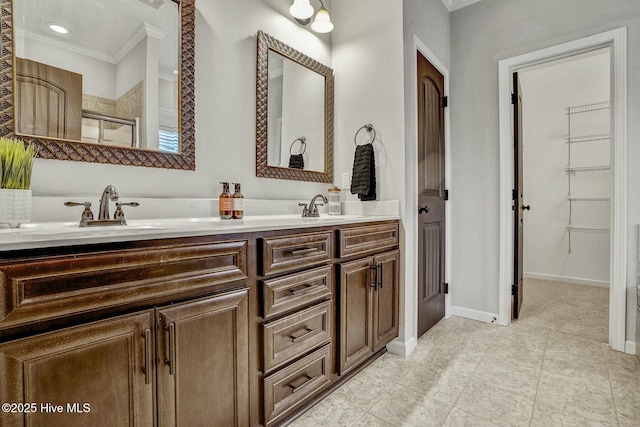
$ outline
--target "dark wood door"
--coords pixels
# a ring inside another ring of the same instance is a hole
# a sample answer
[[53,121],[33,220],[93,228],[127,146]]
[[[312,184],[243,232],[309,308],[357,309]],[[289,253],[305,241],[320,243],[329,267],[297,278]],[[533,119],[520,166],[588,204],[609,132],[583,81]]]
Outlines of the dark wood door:
[[0,345],[0,402],[35,403],[35,410],[27,414],[0,412],[0,425],[7,427],[26,426],[68,427],[73,426],[153,426],[155,418],[154,401],[153,311],[146,311],[141,313],[123,316],[15,341]]
[[216,426],[225,427],[249,425],[248,354],[248,290],[240,289],[235,291],[168,307],[157,309],[158,398],[158,426]]
[[373,290],[373,299],[372,297],[373,308],[372,312],[373,318],[373,349],[375,353],[398,336],[399,324],[399,251],[393,251],[374,257],[374,264],[376,271],[376,286]]
[[15,110],[16,132],[20,134],[42,136],[54,138],[81,140],[82,110],[82,75],[23,58],[16,58],[16,106]]
[[523,197],[523,146],[522,123],[522,92],[518,76],[518,73],[513,73],[513,88],[514,94],[512,98],[514,123],[513,122],[514,134],[514,184],[513,199],[514,225],[514,254],[513,281],[512,292],[513,296],[512,307],[512,319],[517,319],[520,312],[523,300],[523,216],[524,210],[530,208],[524,206]]
[[339,285],[340,291],[339,308],[339,374],[342,375],[373,354],[372,331],[372,294],[370,290],[374,283],[375,276],[373,272],[374,261],[372,256],[364,259],[358,260],[340,265],[340,280]]
[[445,149],[444,116],[445,101],[444,94],[444,77],[419,51],[417,55],[418,139],[418,208],[418,254],[419,258],[418,275],[419,296],[418,307],[418,336],[422,335],[445,315],[445,298],[444,279],[445,257],[445,202],[448,196],[445,186]]

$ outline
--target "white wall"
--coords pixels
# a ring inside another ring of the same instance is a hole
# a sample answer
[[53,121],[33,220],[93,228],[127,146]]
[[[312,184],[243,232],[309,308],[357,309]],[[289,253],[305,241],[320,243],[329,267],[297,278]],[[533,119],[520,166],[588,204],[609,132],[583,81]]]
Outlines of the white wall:
[[[500,0],[485,0],[451,13],[451,107],[454,175],[453,184],[456,190],[451,195],[454,206],[453,259],[452,295],[455,305],[492,313],[498,313],[499,233],[499,170],[498,78],[497,65],[499,60],[624,26],[628,27],[628,76],[636,76],[640,71],[640,3],[621,0],[604,1],[600,0],[530,0],[526,1]],[[632,143],[640,138],[640,122],[632,119],[640,114],[640,96],[634,96],[640,88],[638,79],[629,78],[628,116],[630,120],[628,126],[628,224],[640,223],[640,193],[633,191],[634,183],[640,182],[640,145]],[[635,340],[635,313],[636,247],[636,233],[630,224],[628,231],[627,314],[627,340]]]
[[[372,123],[378,136],[373,144],[376,164],[376,192],[378,200],[400,200],[402,212],[405,202],[405,146],[403,76],[403,0],[354,0],[333,2],[332,16],[335,26],[332,36],[333,62],[335,73],[336,102],[335,107],[335,173],[337,177],[346,172],[351,173],[355,151],[354,134],[365,124]],[[359,136],[364,141],[370,140],[363,130]],[[346,194],[348,200],[358,200],[356,195]],[[370,202],[363,202],[365,209]],[[399,339],[403,341],[403,331]]]
[[[240,182],[246,198],[295,199],[307,200],[319,192],[326,192],[327,184],[300,182],[259,178],[255,177],[255,115],[256,33],[259,28],[326,65],[331,66],[330,35],[319,36],[294,22],[287,11],[290,4],[277,0],[211,0],[196,2],[196,171],[181,171],[136,167],[36,159],[31,188],[36,196],[49,195],[83,196],[97,198],[108,183],[117,187],[122,198],[153,197],[181,198],[194,197],[217,197],[221,189],[219,181]],[[77,213],[69,209],[69,221],[75,221]],[[330,11],[332,2],[325,2]]]
[[[568,118],[565,108],[610,100],[610,56],[608,50],[597,55],[592,55],[519,72],[523,96],[523,142],[524,204],[532,207],[524,213],[524,277],[530,277],[604,286],[609,286],[609,232],[587,232],[573,231],[571,235],[571,253],[569,253],[569,235],[567,229],[570,214],[568,173],[564,170],[568,165],[569,146],[565,141],[568,131]],[[610,171],[571,173],[571,197],[611,198]],[[574,201],[571,216],[573,226],[608,228],[610,223],[610,203],[598,201]],[[610,109],[571,115],[571,137],[610,134]],[[609,165],[610,145],[608,140],[571,144],[571,166]]]
[[[450,66],[450,42],[449,13],[441,0],[403,0],[403,41],[404,85],[405,169],[404,185],[405,193],[402,206],[405,246],[405,275],[404,279],[405,287],[401,295],[402,306],[401,315],[401,328],[398,340],[410,347],[413,340],[417,338],[417,262],[417,233],[417,141],[416,137],[417,127],[417,113],[415,71],[416,54],[414,36],[432,52],[440,63],[449,70]],[[450,189],[452,183],[447,183]]]

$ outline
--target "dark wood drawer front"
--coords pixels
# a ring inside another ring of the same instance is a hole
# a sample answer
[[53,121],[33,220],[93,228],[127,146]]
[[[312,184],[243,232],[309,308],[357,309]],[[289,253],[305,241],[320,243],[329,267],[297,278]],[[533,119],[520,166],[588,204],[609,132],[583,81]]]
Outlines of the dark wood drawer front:
[[332,266],[325,266],[319,268],[274,279],[262,281],[263,299],[263,317],[267,318],[325,299],[330,298],[332,294],[333,284]]
[[20,325],[161,297],[182,291],[203,288],[247,278],[247,240],[198,244],[167,245],[151,248],[80,254],[46,258],[38,258],[14,264],[0,264],[0,282],[3,292],[0,296],[0,330]]
[[264,352],[264,371],[267,372],[282,365],[321,344],[328,342],[331,336],[331,301],[327,301],[278,320],[263,324]]
[[264,394],[265,422],[266,426],[272,426],[285,416],[293,412],[298,405],[330,383],[331,363],[331,345],[329,344],[274,374],[264,378]]
[[263,257],[262,262],[262,275],[266,276],[271,274],[289,271],[312,266],[331,261],[332,255],[331,232],[325,232],[273,238],[267,238],[262,240]]
[[399,228],[396,222],[391,224],[384,224],[344,229],[339,231],[340,239],[340,258],[356,255],[366,254],[374,252],[379,252],[397,247],[399,243]]

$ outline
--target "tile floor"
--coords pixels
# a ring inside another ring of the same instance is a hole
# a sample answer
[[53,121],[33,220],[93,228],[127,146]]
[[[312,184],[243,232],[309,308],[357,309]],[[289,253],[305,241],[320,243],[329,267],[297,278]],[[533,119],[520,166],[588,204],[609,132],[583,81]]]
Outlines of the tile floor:
[[640,426],[640,364],[637,356],[611,351],[607,345],[608,289],[535,280],[526,280],[522,318],[507,328],[456,317],[440,321],[419,340],[417,347],[406,359],[388,352],[290,425],[295,427],[342,426],[390,427],[420,426]]

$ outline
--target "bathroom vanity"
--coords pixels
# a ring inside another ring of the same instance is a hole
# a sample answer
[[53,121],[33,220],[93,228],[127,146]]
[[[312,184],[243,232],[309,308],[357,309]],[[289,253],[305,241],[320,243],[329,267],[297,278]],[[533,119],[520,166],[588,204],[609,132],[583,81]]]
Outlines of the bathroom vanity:
[[183,224],[142,225],[123,230],[99,231],[36,232],[28,229],[0,252],[0,377],[0,400],[12,406],[0,415],[2,426],[161,425],[271,426],[285,424],[379,355],[398,332],[399,286],[399,221],[383,217],[339,217],[333,220],[278,221]]

